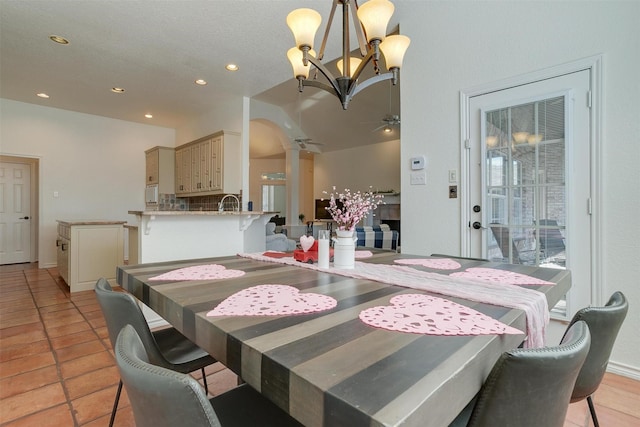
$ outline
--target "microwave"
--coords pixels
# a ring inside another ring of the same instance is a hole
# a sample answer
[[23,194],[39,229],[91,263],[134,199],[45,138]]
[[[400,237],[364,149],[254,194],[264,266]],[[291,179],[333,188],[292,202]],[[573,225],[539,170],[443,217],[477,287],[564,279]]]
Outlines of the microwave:
[[154,205],[158,204],[158,184],[155,184],[151,185],[147,185],[145,191],[145,203],[148,205]]

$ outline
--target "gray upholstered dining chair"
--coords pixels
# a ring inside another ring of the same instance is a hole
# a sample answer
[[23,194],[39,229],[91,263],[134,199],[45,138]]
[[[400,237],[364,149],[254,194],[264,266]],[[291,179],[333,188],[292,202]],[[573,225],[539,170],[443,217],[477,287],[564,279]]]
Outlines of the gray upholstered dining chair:
[[[100,278],[97,282],[95,288],[96,296],[104,316],[112,346],[115,350],[116,339],[124,326],[132,325],[139,335],[152,363],[185,374],[200,369],[202,373],[206,391],[209,392],[204,368],[217,361],[174,328],[165,328],[152,332],[149,327],[140,308],[132,295],[124,292],[115,292],[105,278]],[[120,380],[114,401],[109,426],[113,426],[122,388],[122,380]]]
[[569,325],[570,328],[576,322],[583,321],[588,324],[592,339],[592,345],[584,364],[578,376],[571,398],[571,403],[577,402],[586,399],[588,404],[592,419],[595,427],[599,425],[592,399],[592,395],[598,388],[605,373],[609,358],[618,333],[628,311],[628,301],[620,291],[614,293],[604,307],[587,307],[580,310],[575,314]]
[[236,426],[241,427],[259,426],[264,427],[277,427],[300,426],[302,425],[245,383],[209,400],[200,385],[193,377],[149,363],[149,358],[140,338],[132,326],[128,325],[120,333],[116,341],[115,350],[116,361],[131,404],[137,427],[213,426],[218,427]]
[[456,418],[450,427],[487,427],[491,426],[510,427],[562,427],[564,422],[574,384],[589,350],[590,344],[590,334],[586,322],[576,322],[567,332],[560,346],[531,349],[515,349],[502,354],[487,377],[479,393]]

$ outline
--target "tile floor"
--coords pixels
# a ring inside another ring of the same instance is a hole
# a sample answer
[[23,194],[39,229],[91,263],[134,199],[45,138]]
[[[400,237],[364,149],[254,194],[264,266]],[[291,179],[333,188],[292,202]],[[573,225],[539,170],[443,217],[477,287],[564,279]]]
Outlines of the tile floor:
[[[0,427],[39,426],[107,426],[119,378],[102,313],[92,290],[71,295],[55,269],[38,269],[36,264],[0,266]],[[594,398],[601,426],[640,426],[640,382],[608,373]],[[218,363],[208,368],[206,373],[211,395],[215,395],[235,385],[236,376]],[[584,427],[592,425],[585,401],[570,405],[564,427]],[[135,425],[128,400],[124,391],[114,425],[123,427]]]

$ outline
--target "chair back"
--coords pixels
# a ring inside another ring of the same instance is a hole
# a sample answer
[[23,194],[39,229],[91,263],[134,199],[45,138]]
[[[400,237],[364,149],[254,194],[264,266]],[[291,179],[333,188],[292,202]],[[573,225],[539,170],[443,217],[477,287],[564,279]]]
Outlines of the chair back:
[[151,364],[141,340],[133,326],[127,324],[118,335],[114,349],[116,361],[131,404],[137,427],[211,426],[219,427],[220,423],[213,408],[200,385],[193,377]]
[[545,257],[549,258],[565,251],[565,244],[564,237],[561,233],[556,220],[539,219],[539,225],[545,227],[557,227],[555,228],[540,228],[539,233],[536,237],[539,243],[539,247]]
[[575,380],[586,357],[590,346],[590,337],[587,325],[583,322],[577,322],[569,330],[560,346],[531,349],[517,349],[503,353],[494,366],[486,380],[479,394],[469,421],[468,426],[535,427],[562,427],[564,422]]
[[618,291],[614,293],[604,307],[587,307],[578,311],[570,322],[570,326],[582,320],[588,324],[593,344],[582,368],[577,378],[571,401],[574,402],[584,399],[594,393],[598,387],[604,375],[615,340],[628,311],[628,303],[624,294]]
[[512,260],[510,261],[514,264],[521,264],[520,255],[518,249],[512,239],[510,234],[510,230],[505,226],[497,224],[492,224],[490,228],[505,261],[508,262],[509,258],[509,254],[511,250]]
[[162,354],[143,314],[134,297],[127,293],[114,291],[106,279],[101,278],[96,282],[95,290],[97,298],[105,319],[111,343],[114,350],[118,335],[124,326],[129,325],[133,326],[144,345],[151,363],[169,368],[170,364]]

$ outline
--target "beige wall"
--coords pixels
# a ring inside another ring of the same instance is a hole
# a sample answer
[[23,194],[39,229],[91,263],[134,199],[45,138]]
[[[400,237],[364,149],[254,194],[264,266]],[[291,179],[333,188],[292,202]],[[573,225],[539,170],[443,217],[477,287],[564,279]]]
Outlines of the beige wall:
[[323,191],[331,192],[334,185],[338,191],[347,188],[353,191],[366,191],[370,189],[382,191],[391,189],[400,192],[400,139],[376,144],[344,150],[315,155],[314,190],[315,198],[324,198]]
[[[640,208],[640,102],[640,88],[637,77],[640,66],[640,1],[527,2],[499,1],[485,2],[417,1],[412,3],[411,15],[401,17],[401,32],[412,38],[401,74],[402,150],[402,230],[412,230],[402,236],[403,252],[422,254],[434,252],[460,253],[460,199],[448,199],[448,169],[460,169],[461,148],[459,95],[461,90],[603,53],[603,126],[601,138],[601,156],[595,161],[601,165],[601,191],[596,197],[601,239],[599,246],[601,257],[591,260],[602,274],[596,280],[602,296],[592,302],[600,305],[615,290],[622,290],[630,300],[631,308],[614,349],[611,366],[624,373],[640,378],[640,293],[639,278],[640,229],[636,218]],[[409,185],[408,158],[422,153],[428,158],[426,187]]]
[[[111,119],[3,99],[0,99],[0,154],[38,158],[40,170],[39,189],[38,260],[42,268],[57,265],[56,253],[57,219],[107,219],[134,222],[135,218],[126,212],[144,209],[145,167],[145,150],[158,145],[173,146],[175,141],[175,131],[171,129]],[[54,191],[58,192],[58,197],[53,196]]]

